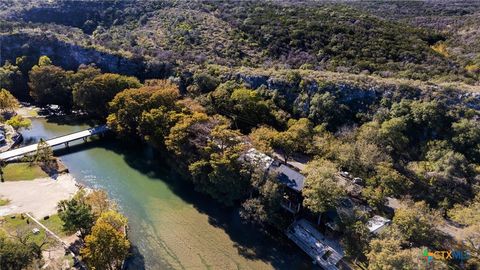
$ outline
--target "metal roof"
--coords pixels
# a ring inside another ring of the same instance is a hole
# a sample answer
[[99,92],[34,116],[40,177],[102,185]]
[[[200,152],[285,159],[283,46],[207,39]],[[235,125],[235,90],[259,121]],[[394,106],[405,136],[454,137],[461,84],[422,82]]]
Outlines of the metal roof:
[[279,173],[277,177],[280,182],[284,184],[290,188],[300,192],[303,189],[304,185],[305,178],[302,174],[291,168],[283,164],[279,165],[281,166],[272,166],[272,170],[277,173]]
[[377,215],[375,215],[370,219],[368,220],[367,225],[368,228],[371,233],[375,233],[381,230],[381,229],[389,224],[390,224],[391,220],[388,219]]

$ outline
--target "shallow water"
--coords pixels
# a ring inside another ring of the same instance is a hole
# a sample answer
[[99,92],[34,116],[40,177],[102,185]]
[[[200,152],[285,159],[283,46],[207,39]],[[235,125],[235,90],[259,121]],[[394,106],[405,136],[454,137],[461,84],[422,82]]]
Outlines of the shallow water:
[[[116,202],[123,213],[128,217],[130,227],[129,236],[134,246],[134,256],[129,260],[128,269],[311,269],[310,259],[284,239],[274,239],[264,236],[254,228],[241,223],[237,209],[224,209],[208,198],[194,191],[191,184],[180,179],[162,160],[161,155],[150,148],[141,146],[135,147],[123,145],[118,141],[111,139],[104,139],[91,142],[71,144],[68,149],[61,147],[54,152],[60,157],[80,183],[90,187],[105,189]],[[50,138],[85,129],[87,125],[68,125],[51,122],[41,119],[33,119],[32,129],[23,132],[26,144],[43,138]]]

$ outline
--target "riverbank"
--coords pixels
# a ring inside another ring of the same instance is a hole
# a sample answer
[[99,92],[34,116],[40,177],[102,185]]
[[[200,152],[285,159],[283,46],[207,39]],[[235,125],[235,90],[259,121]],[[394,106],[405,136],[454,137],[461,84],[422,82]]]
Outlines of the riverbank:
[[19,115],[25,118],[41,118],[46,117],[39,114],[39,113],[41,109],[35,106],[28,103],[21,103],[21,106],[15,110],[17,115]]
[[3,145],[0,145],[0,152],[4,152],[9,150],[17,144],[21,142],[22,138],[21,134],[16,131],[12,126],[5,124],[1,124],[0,122],[0,130],[2,134],[4,137],[4,141],[0,143],[3,143]]

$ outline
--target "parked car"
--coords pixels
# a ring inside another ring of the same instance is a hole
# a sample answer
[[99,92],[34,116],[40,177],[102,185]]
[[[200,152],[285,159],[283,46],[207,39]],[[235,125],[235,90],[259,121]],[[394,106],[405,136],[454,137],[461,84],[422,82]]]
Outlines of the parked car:
[[362,178],[356,177],[354,177],[352,182],[355,184],[362,185],[363,187],[364,183],[364,182]]
[[350,178],[350,173],[346,171],[342,171],[341,170],[340,175],[346,178]]

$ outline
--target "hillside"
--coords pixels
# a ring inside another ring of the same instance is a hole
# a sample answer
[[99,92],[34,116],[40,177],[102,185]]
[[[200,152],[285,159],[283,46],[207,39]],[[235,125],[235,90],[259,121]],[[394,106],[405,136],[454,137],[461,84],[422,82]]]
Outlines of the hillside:
[[365,1],[354,3],[350,3],[355,7],[380,17],[393,21],[398,21],[408,24],[413,27],[435,30],[444,37],[444,40],[431,48],[455,62],[469,74],[469,76],[478,81],[478,76],[480,69],[480,24],[478,19],[480,16],[480,2],[476,1],[454,1],[412,1],[408,2],[394,1]]
[[[168,1],[149,2],[137,1],[89,1],[79,2],[61,1],[49,2],[38,1],[34,2],[3,3],[0,19],[5,20],[1,29],[6,37],[21,31],[33,36],[34,29],[43,28],[40,34],[69,43],[144,62],[146,68],[157,69],[156,73],[147,77],[169,76],[179,65],[183,68],[209,64],[263,68],[273,67],[369,74],[385,77],[396,77],[422,80],[461,81],[471,84],[478,84],[478,75],[474,66],[464,67],[477,63],[465,60],[466,53],[451,54],[459,57],[451,57],[437,48],[439,43],[471,45],[479,40],[471,39],[465,41],[471,32],[475,30],[475,22],[468,23],[471,14],[465,14],[464,30],[450,40],[451,35],[428,24],[408,24],[407,18],[401,22],[393,21],[396,17],[385,15],[381,7],[375,9],[373,5],[360,8],[351,2],[333,3],[303,2],[294,4],[283,1],[265,2],[196,1],[191,3]],[[13,59],[18,56],[3,52],[4,58]],[[451,9],[458,13],[462,6],[454,5]],[[53,53],[56,45],[51,43]],[[443,17],[452,18],[449,13]],[[454,46],[453,51],[461,50]]]

